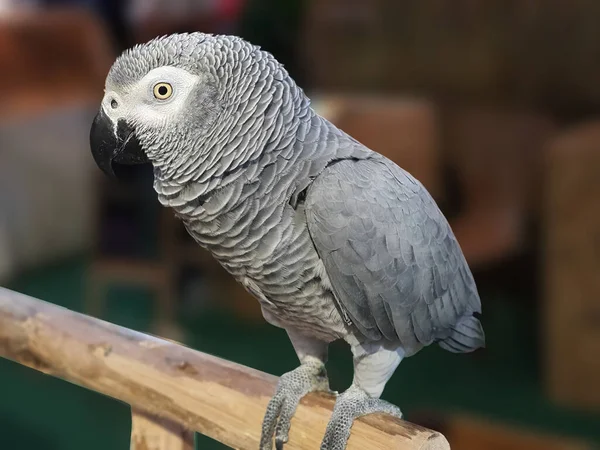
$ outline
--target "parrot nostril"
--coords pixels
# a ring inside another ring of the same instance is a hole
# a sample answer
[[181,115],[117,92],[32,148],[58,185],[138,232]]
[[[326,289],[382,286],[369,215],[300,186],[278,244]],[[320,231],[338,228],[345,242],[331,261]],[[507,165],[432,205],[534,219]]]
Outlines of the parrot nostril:
[[118,102],[114,99],[112,99],[110,103],[110,104],[112,108],[112,109],[116,109],[118,106]]

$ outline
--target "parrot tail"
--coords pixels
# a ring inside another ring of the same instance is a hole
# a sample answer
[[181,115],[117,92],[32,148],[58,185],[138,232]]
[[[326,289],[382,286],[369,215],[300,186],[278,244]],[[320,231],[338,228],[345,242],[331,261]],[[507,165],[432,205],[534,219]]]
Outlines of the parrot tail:
[[485,335],[481,323],[476,317],[471,315],[467,317],[463,317],[452,330],[450,336],[438,342],[438,345],[445,350],[455,353],[466,353],[471,352],[481,347],[485,347]]

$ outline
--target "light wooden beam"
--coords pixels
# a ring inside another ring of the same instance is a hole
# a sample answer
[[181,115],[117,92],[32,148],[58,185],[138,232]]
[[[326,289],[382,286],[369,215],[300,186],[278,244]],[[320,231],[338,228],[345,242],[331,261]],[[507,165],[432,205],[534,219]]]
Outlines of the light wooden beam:
[[131,433],[130,450],[194,450],[194,432],[183,427],[179,424],[175,422],[155,416],[150,415],[136,408],[132,408],[132,426]]
[[[259,445],[262,418],[268,402],[276,387],[277,377],[228,361],[190,349],[184,346],[99,320],[0,287],[0,355],[42,372],[93,390],[130,404],[137,411],[174,422],[184,429],[195,430],[233,448],[255,450]],[[447,450],[450,446],[441,434],[390,416],[376,414],[357,419],[346,450],[388,450]],[[293,420],[287,450],[318,449],[334,404],[334,398],[321,394],[310,394],[303,399]],[[134,416],[134,428],[143,424]]]

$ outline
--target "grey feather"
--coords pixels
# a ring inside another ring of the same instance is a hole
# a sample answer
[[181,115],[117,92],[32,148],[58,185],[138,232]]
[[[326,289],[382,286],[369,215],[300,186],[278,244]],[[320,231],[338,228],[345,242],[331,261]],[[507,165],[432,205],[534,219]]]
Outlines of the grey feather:
[[443,348],[453,351],[468,351],[481,346],[484,339],[479,321],[471,314],[481,311],[480,300],[472,277],[460,248],[448,223],[425,188],[409,174],[387,159],[375,153],[371,158],[363,160],[345,159],[329,166],[318,176],[308,190],[305,209],[310,235],[327,271],[335,294],[361,333],[368,339],[398,341],[409,351],[439,340]]

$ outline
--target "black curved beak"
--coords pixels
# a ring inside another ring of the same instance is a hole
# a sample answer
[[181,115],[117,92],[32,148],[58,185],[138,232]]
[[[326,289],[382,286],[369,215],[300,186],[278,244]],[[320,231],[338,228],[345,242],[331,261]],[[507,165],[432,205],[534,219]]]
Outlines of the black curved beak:
[[116,178],[113,166],[113,162],[130,165],[147,163],[149,161],[142,148],[135,134],[135,130],[123,120],[119,120],[115,129],[114,123],[105,113],[103,109],[100,109],[92,124],[90,132],[90,145],[92,154],[95,161],[99,168],[109,177]]

